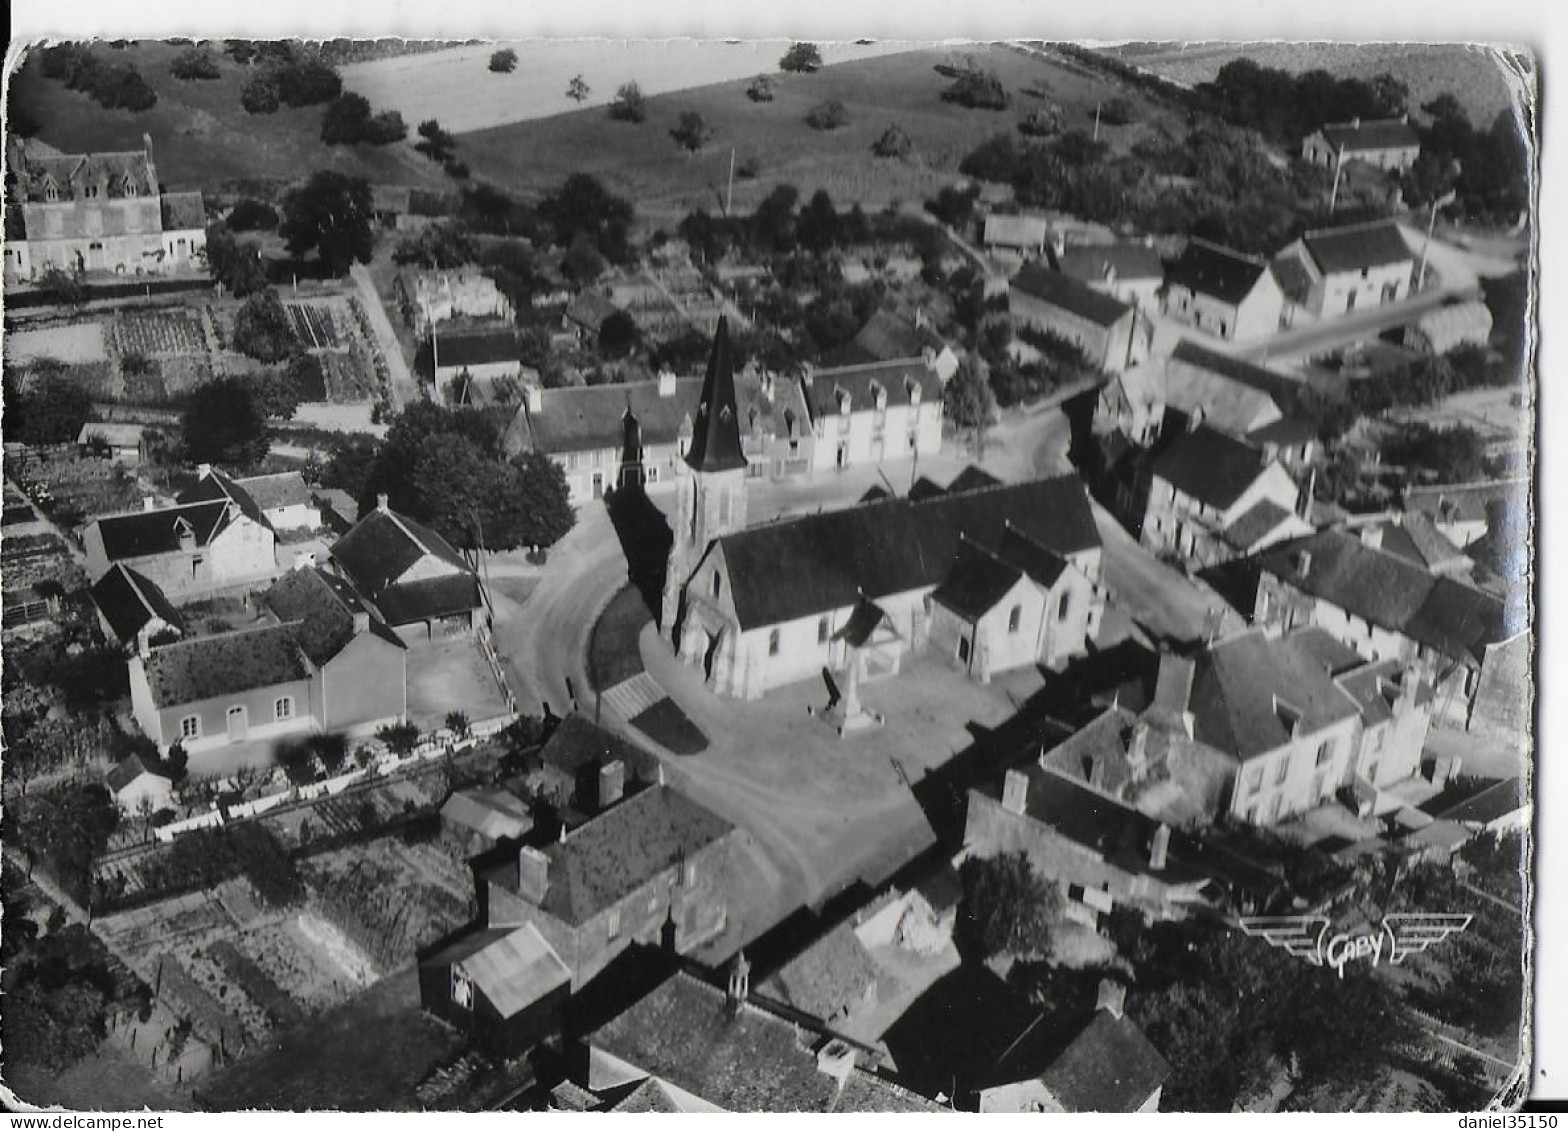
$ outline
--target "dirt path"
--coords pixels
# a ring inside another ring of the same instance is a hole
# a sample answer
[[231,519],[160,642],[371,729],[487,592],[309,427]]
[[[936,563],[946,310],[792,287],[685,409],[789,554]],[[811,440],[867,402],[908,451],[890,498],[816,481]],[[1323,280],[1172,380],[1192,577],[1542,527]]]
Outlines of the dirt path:
[[395,333],[387,316],[368,268],[365,264],[355,262],[349,270],[358,289],[361,302],[365,308],[376,339],[375,343],[388,364],[394,397],[400,406],[416,401],[422,397],[420,388],[410,372]]

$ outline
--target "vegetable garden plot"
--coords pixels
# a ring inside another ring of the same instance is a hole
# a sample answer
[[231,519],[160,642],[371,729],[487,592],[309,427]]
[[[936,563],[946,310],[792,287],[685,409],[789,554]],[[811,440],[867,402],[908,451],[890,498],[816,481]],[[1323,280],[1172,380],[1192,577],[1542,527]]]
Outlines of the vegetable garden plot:
[[295,335],[304,346],[311,349],[329,349],[340,348],[348,344],[337,328],[334,309],[328,304],[299,302],[285,304]]
[[206,353],[208,348],[203,332],[200,314],[182,308],[152,311],[120,311],[110,324],[110,336],[115,352],[122,356],[137,354],[150,358]]

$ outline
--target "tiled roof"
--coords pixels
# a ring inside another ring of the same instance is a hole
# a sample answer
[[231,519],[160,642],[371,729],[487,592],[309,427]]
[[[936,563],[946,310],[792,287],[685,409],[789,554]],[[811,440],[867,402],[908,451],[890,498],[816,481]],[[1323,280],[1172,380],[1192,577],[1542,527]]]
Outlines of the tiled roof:
[[1157,250],[1143,243],[1117,243],[1068,247],[1057,259],[1059,270],[1063,273],[1090,285],[1111,281],[1120,282],[1157,280],[1163,278],[1164,269]]
[[412,582],[401,582],[386,587],[373,598],[377,608],[389,624],[402,625],[460,615],[481,608],[483,600],[477,577],[468,571],[464,573]]
[[1055,1099],[1069,1112],[1136,1112],[1171,1074],[1171,1067],[1132,1021],[1101,1009],[1067,1049],[1046,1070],[1040,1078]]
[[1487,824],[1513,814],[1529,804],[1529,796],[1520,777],[1516,776],[1499,781],[1436,815],[1439,819],[1461,823],[1474,823]]
[[1422,314],[1415,325],[1426,337],[1428,348],[1434,353],[1441,354],[1464,342],[1485,343],[1490,336],[1493,325],[1492,315],[1485,303],[1480,301],[1451,302]]
[[1172,352],[1168,371],[1184,368],[1211,373],[1266,395],[1283,411],[1293,406],[1301,393],[1301,383],[1287,376],[1235,357],[1208,348],[1190,339],[1182,339]]
[[891,499],[761,525],[720,538],[738,619],[743,629],[773,624],[852,606],[862,593],[872,599],[937,585],[946,575],[963,534],[983,545],[997,545],[1008,522],[1036,541],[1065,556],[1101,546],[1085,486],[1076,475],[944,495],[926,500]]
[[1029,264],[1010,282],[1009,287],[1103,327],[1113,326],[1131,311],[1132,307],[1111,296],[1102,293],[1073,277],[1038,264]]
[[226,500],[234,502],[245,516],[256,523],[270,528],[270,524],[249,491],[236,480],[217,469],[212,469],[177,497],[177,502],[181,504]]
[[1518,478],[1426,487],[1410,486],[1404,490],[1403,499],[1406,510],[1426,513],[1439,523],[1468,522],[1486,522],[1489,518],[1488,508],[1495,503],[1527,500],[1530,493],[1529,479]]
[[541,908],[565,922],[579,925],[702,850],[732,834],[735,826],[665,785],[644,790],[570,832],[564,840],[542,849],[550,859],[548,888]]
[[153,650],[144,662],[153,702],[163,708],[199,702],[204,700],[307,679],[310,673],[298,641],[298,625],[292,623],[245,629],[166,645]]
[[431,555],[465,573],[469,568],[459,554],[439,535],[411,519],[387,510],[376,509],[365,515],[331,547],[330,556],[365,595],[378,602],[382,591],[425,557]]
[[139,573],[117,562],[91,588],[91,597],[106,619],[113,634],[120,642],[131,642],[155,617],[178,631],[183,631],[183,621],[156,584]]
[[225,501],[208,502],[100,518],[97,522],[107,558],[111,562],[181,551],[181,528],[188,526],[198,547],[206,545],[230,524],[229,503]]
[[841,1089],[839,1082],[818,1069],[811,1036],[794,1024],[752,1005],[732,1010],[724,993],[685,974],[677,974],[586,1038],[592,1047],[732,1112],[933,1111],[943,1109],[870,1073],[854,1068]]
[[1445,536],[1439,531],[1431,518],[1422,512],[1416,511],[1376,524],[1381,532],[1381,549],[1403,557],[1434,572],[1443,572],[1459,567],[1467,569],[1475,564]]
[[604,322],[620,309],[607,297],[594,291],[583,291],[574,297],[566,309],[565,318],[595,333],[599,332]]
[[734,378],[734,360],[726,317],[720,316],[694,420],[692,442],[686,454],[686,464],[697,471],[710,473],[745,468],[748,464],[742,445],[739,414]]
[[775,989],[781,993],[784,1003],[819,1021],[829,1022],[851,1013],[873,1000],[880,970],[849,923],[840,923],[785,965],[761,989]]
[[1122,707],[1111,707],[1042,756],[1042,765],[1073,780],[1114,796],[1132,779],[1132,772],[1127,756],[1128,742],[1137,723],[1137,714]]
[[889,407],[910,405],[913,401],[913,391],[918,389],[921,402],[941,404],[942,386],[939,376],[920,358],[816,370],[811,373],[806,385],[805,394],[814,419],[840,415],[842,399],[847,396],[851,412],[870,411],[876,407],[876,389],[881,389]]
[[284,622],[299,622],[298,640],[306,655],[318,666],[325,664],[340,652],[355,636],[354,614],[361,611],[369,616],[369,631],[402,650],[405,646],[395,633],[377,618],[347,583],[316,568],[294,569],[278,578],[262,597],[262,601]]
[[513,794],[499,789],[473,789],[454,792],[441,807],[440,814],[443,822],[460,825],[493,840],[521,837],[532,829],[534,824],[528,805]]
[[1014,247],[1041,247],[1050,233],[1049,221],[1045,217],[1017,214],[992,213],[985,218],[983,243]]
[[877,310],[852,341],[864,361],[888,361],[922,357],[927,348],[940,352],[946,345],[941,336],[927,325],[918,325],[886,310]]
[[570,984],[571,972],[533,924],[510,928],[487,928],[462,937],[446,948],[424,959],[421,965],[460,965],[479,990],[503,1018],[511,1017],[553,992]]
[[1395,118],[1331,124],[1323,125],[1321,131],[1331,146],[1348,154],[1388,149],[1400,149],[1420,146],[1419,137],[1406,120]]
[[155,770],[147,766],[137,754],[131,753],[114,765],[106,776],[106,784],[111,793],[116,794],[144,775],[151,774],[158,776]]
[[953,563],[944,580],[933,592],[932,598],[968,621],[975,621],[993,608],[1022,580],[1023,572],[1018,568],[1004,562],[993,553],[965,538],[961,538]]
[[1248,255],[1193,237],[1167,272],[1168,282],[1184,286],[1195,293],[1210,295],[1230,305],[1237,305],[1249,296],[1268,267],[1267,262],[1258,257]]
[[299,472],[284,472],[274,474],[242,478],[233,482],[245,491],[263,512],[290,506],[305,506],[311,503],[310,492]]
[[1232,547],[1245,553],[1251,550],[1292,517],[1293,512],[1265,498],[1243,513],[1223,532],[1222,537]]
[[201,230],[207,225],[203,198],[200,192],[163,193],[160,199],[162,214],[162,227],[165,232]]
[[1181,432],[1165,444],[1152,466],[1153,474],[1199,502],[1224,510],[1233,505],[1263,473],[1268,465],[1260,451],[1244,442],[1206,425],[1199,425],[1195,430]]
[[610,1112],[623,1113],[654,1113],[674,1115],[683,1113],[683,1109],[672,1098],[666,1087],[660,1080],[651,1077],[644,1080],[625,1096],[603,1110]]
[[1296,647],[1290,638],[1272,639],[1256,630],[1210,646],[1197,655],[1188,707],[1194,718],[1194,737],[1206,745],[1242,760],[1278,749],[1292,740],[1292,730],[1280,713],[1282,704],[1300,716],[1300,735],[1310,735],[1358,713],[1357,707],[1308,650]]
[[1319,270],[1326,275],[1358,270],[1414,260],[1414,255],[1396,223],[1391,220],[1306,233],[1303,244]]

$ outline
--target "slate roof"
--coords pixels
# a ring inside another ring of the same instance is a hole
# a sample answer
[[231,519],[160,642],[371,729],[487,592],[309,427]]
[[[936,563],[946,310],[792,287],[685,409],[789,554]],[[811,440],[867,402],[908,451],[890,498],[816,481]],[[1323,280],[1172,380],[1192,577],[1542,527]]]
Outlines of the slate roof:
[[651,1077],[644,1080],[625,1096],[602,1110],[618,1113],[653,1113],[673,1115],[683,1114],[683,1109],[675,1103],[663,1083],[655,1078]]
[[154,618],[162,621],[178,631],[185,630],[182,619],[156,584],[141,574],[117,562],[90,588],[91,596],[118,641],[131,642]]
[[290,623],[245,629],[166,645],[154,649],[143,662],[154,704],[162,709],[307,679],[311,674],[298,641],[298,624]]
[[1310,735],[1359,713],[1356,705],[1308,650],[1296,646],[1290,637],[1273,639],[1257,630],[1212,645],[1195,656],[1195,670],[1188,706],[1194,717],[1194,739],[1243,761],[1275,750],[1292,740],[1292,732],[1277,709],[1283,703],[1301,715],[1300,735]]
[[1414,260],[1415,257],[1396,223],[1392,221],[1380,221],[1368,224],[1355,225],[1306,233],[1301,240],[1321,274],[1329,275]]
[[1431,517],[1417,510],[1377,524],[1381,531],[1381,549],[1399,555],[1434,572],[1443,572],[1457,567],[1470,568],[1474,563],[1445,536],[1439,531]]
[[1195,341],[1183,338],[1177,345],[1170,356],[1171,363],[1179,363],[1214,374],[1265,394],[1283,411],[1294,406],[1301,391],[1302,385],[1289,377],[1239,358],[1210,349]]
[[1135,1112],[1171,1074],[1171,1067],[1132,1021],[1101,1009],[1072,1043],[1042,1074],[1041,1080],[1063,1108],[1070,1112]]
[[[1379,662],[1366,664],[1336,677],[1337,682],[1357,704],[1365,727],[1373,727],[1394,717],[1392,706],[1385,692],[1392,687],[1396,696],[1404,681],[1415,677],[1406,674],[1403,665],[1393,659]],[[1433,688],[1424,682],[1417,685],[1414,692],[1414,700],[1419,705],[1429,704],[1433,697]]]
[[145,425],[130,423],[115,423],[90,421],[83,424],[75,442],[80,445],[88,443],[94,438],[99,439],[113,447],[138,447],[144,439]]
[[[1257,565],[1286,584],[1385,629],[1396,632],[1453,659],[1482,660],[1486,647],[1512,638],[1528,626],[1522,611],[1506,605],[1498,597],[1449,577],[1439,577],[1399,555],[1364,545],[1358,536],[1337,530],[1328,530],[1272,546],[1257,556]],[[1300,569],[1303,553],[1310,555],[1305,573]]]
[[[436,532],[408,517],[377,508],[363,517],[331,547],[330,556],[366,597],[375,602],[385,618],[393,624],[406,623],[386,607],[390,599],[400,614],[416,611],[421,607],[446,607],[473,597],[472,603],[455,607],[478,607],[477,581],[458,552]],[[458,575],[396,586],[402,593],[389,592],[394,583],[429,554],[460,571]],[[407,620],[424,619],[420,616],[408,616]]]
[[549,944],[531,923],[516,927],[482,929],[466,935],[422,961],[425,966],[461,965],[477,988],[504,1018],[511,1017],[555,991],[570,984],[571,972]]
[[400,638],[376,616],[345,581],[316,568],[295,569],[279,577],[262,596],[262,601],[284,622],[299,622],[298,640],[301,647],[314,664],[322,666],[338,654],[355,637],[354,614],[361,611],[369,617],[369,632],[400,649],[406,648]]
[[1319,130],[1334,149],[1350,153],[1419,147],[1419,137],[1406,119],[1366,119],[1358,122],[1326,124]]
[[889,407],[904,406],[913,403],[912,390],[918,389],[923,403],[941,403],[942,384],[937,374],[925,364],[923,358],[916,358],[815,370],[805,384],[805,397],[814,419],[838,415],[841,411],[840,397],[848,395],[851,412],[875,410],[875,388],[881,388]]
[[413,582],[398,583],[384,588],[373,599],[383,618],[391,625],[405,625],[429,619],[437,619],[468,613],[483,606],[483,598],[477,577],[469,571],[459,574]]
[[1002,561],[1021,570],[1034,581],[1048,588],[1053,585],[1069,565],[1067,558],[1008,523],[1005,527],[996,554]]
[[460,332],[438,332],[433,349],[428,336],[420,345],[416,354],[416,368],[426,379],[434,377],[437,358],[442,371],[502,363],[522,363],[522,348],[517,333],[511,327],[498,329]]
[[1295,254],[1282,254],[1270,261],[1270,269],[1284,294],[1293,301],[1298,303],[1305,302],[1311,291],[1315,281],[1311,273],[1303,262]]
[[96,519],[107,558],[111,562],[181,551],[180,526],[182,521],[191,528],[196,546],[206,546],[231,523],[228,501],[213,501]]
[[284,472],[243,478],[233,482],[247,494],[263,512],[291,506],[307,506],[311,504],[310,492],[300,472]]
[[1058,269],[1064,274],[1090,285],[1112,281],[1121,282],[1163,279],[1164,269],[1157,250],[1142,242],[1087,245],[1068,247],[1057,259]]
[[1041,247],[1049,235],[1049,221],[1044,217],[1019,214],[990,213],[984,220],[983,243],[1014,247]]
[[1519,811],[1530,803],[1521,777],[1515,776],[1498,782],[1445,810],[1435,815],[1438,819],[1465,824],[1489,824]]
[[216,469],[212,469],[194,484],[179,495],[176,501],[181,504],[209,501],[226,500],[234,502],[245,516],[259,525],[271,527],[261,508],[246,488],[238,481]]
[[1163,446],[1152,466],[1153,474],[1199,502],[1223,510],[1233,505],[1265,471],[1267,465],[1260,450],[1217,429],[1201,424],[1196,429],[1179,433]]
[[998,556],[965,538],[961,538],[953,564],[944,581],[932,593],[933,600],[948,608],[967,621],[975,621],[996,606],[1022,579],[1024,573],[1020,569],[1001,560]]
[[201,192],[180,192],[176,193],[163,193],[160,198],[162,218],[162,227],[165,232],[197,230],[205,229],[206,218],[203,198]]
[[[548,882],[542,909],[565,923],[580,924],[639,889],[703,849],[733,834],[733,825],[669,787],[660,785],[640,792],[570,832],[564,840],[541,849],[550,860]],[[511,884],[515,890],[515,862],[510,863]]]
[[1230,305],[1237,305],[1248,297],[1268,268],[1267,262],[1258,257],[1245,254],[1193,237],[1167,271],[1167,278],[1170,283],[1183,286],[1194,292],[1212,296]]
[[1291,517],[1293,512],[1265,498],[1244,512],[1222,532],[1222,537],[1232,547],[1243,552],[1249,551]]
[[1249,443],[1258,446],[1269,444],[1285,447],[1314,442],[1318,437],[1318,430],[1312,422],[1303,418],[1286,416],[1245,433],[1245,438]]
[[693,438],[685,458],[690,467],[699,472],[717,472],[747,467],[748,463],[742,447],[737,400],[734,379],[734,364],[726,317],[720,316],[693,424]]
[[657,758],[578,713],[574,712],[564,718],[540,751],[540,757],[544,764],[574,773],[589,766],[601,766],[619,760],[627,767],[628,777],[651,777],[657,770]]
[[866,644],[878,627],[885,623],[890,623],[890,619],[884,609],[862,596],[858,599],[845,623],[832,636],[833,640],[844,640],[850,647],[859,648]]
[[781,991],[784,1002],[809,1016],[825,1022],[845,1016],[872,1000],[880,970],[850,924],[846,922],[838,925],[786,964],[767,983]]
[[1002,481],[998,478],[972,464],[965,467],[949,484],[947,488],[948,492],[955,493],[972,490],[979,488],[1000,485]]
[[889,499],[757,526],[718,538],[727,567],[737,617],[744,630],[852,606],[862,593],[871,600],[939,584],[945,577],[963,534],[983,545],[997,545],[1008,523],[1055,552],[1066,555],[1100,547],[1100,538],[1084,485],[1076,475],[948,494],[925,500]]
[[1112,327],[1133,309],[1130,305],[1094,289],[1078,279],[1040,264],[1030,264],[1011,280],[1009,287],[1103,327]]
[[515,838],[523,836],[533,828],[534,822],[528,805],[519,798],[506,791],[498,789],[472,789],[454,792],[441,807],[440,814],[443,823],[459,825],[495,841],[505,838]]
[[1127,757],[1128,743],[1137,722],[1137,714],[1123,707],[1110,707],[1042,756],[1040,764],[1077,782],[1089,785],[1096,766],[1099,772],[1099,780],[1093,783],[1094,788],[1114,797],[1133,777]]
[[1403,502],[1407,511],[1425,513],[1440,523],[1489,521],[1488,507],[1497,502],[1527,499],[1530,492],[1529,480],[1524,478],[1425,487],[1409,486],[1403,491]]
[[[946,493],[946,489],[937,484],[927,476],[920,476],[908,491],[907,496],[910,500],[917,501],[938,496]],[[889,497],[890,493],[884,491],[880,497]],[[869,494],[864,498],[872,498]]]
[[109,199],[120,198],[119,182],[126,178],[135,186],[137,198],[155,197],[159,191],[148,152],[144,150],[82,154],[68,154],[57,151],[43,152],[35,142],[27,142],[19,169],[20,188],[29,202],[45,202],[43,189],[45,178],[52,178],[59,187],[62,200],[68,200],[72,195],[71,186],[109,183]]
[[675,975],[587,1037],[588,1045],[725,1109],[740,1112],[936,1111],[945,1109],[857,1067],[842,1086],[817,1068],[812,1036],[790,1021],[751,1005],[732,1011],[724,993],[684,973]]
[[105,781],[110,792],[117,795],[125,788],[144,775],[164,776],[146,765],[138,754],[131,753],[114,765],[107,774]]

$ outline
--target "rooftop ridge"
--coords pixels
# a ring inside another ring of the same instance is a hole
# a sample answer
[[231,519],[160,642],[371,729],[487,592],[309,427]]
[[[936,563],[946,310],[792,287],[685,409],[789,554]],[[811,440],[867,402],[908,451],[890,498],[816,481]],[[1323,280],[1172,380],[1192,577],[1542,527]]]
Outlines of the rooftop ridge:
[[1302,238],[1307,239],[1325,235],[1349,233],[1391,226],[1398,228],[1398,221],[1392,218],[1383,218],[1356,222],[1333,227],[1310,229],[1304,232]]
[[1408,116],[1397,115],[1392,117],[1374,118],[1360,118],[1339,122],[1325,123],[1319,128],[1344,128],[1359,129],[1370,125],[1389,124],[1408,124]]
[[101,522],[108,520],[154,514],[173,514],[178,511],[193,510],[204,507],[228,506],[232,500],[207,499],[183,503],[177,503],[164,507],[158,507],[151,511],[138,508],[130,508],[96,516],[92,521]]
[[274,623],[257,624],[228,630],[224,632],[175,641],[160,646],[153,651],[154,656],[218,640],[226,640],[246,635],[296,628],[304,622],[300,618]]
[[1533,480],[1527,475],[1510,477],[1472,480],[1445,484],[1413,484],[1404,488],[1404,493],[1408,495],[1414,493],[1427,493],[1440,494],[1448,491],[1508,485],[1529,485]]
[[1239,251],[1228,246],[1197,236],[1189,236],[1188,244],[1195,244],[1223,254],[1231,258],[1246,262],[1253,265],[1266,267],[1268,262],[1264,257]]

